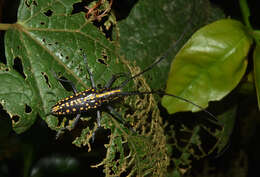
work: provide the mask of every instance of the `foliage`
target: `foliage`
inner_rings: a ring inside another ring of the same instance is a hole
[[[125,89],[142,91],[163,90],[167,80],[166,92],[183,97],[203,107],[207,107],[210,101],[221,100],[240,84],[246,73],[249,51],[255,40],[256,46],[254,50],[254,73],[256,89],[259,101],[259,68],[258,64],[259,52],[259,33],[252,28],[248,20],[250,12],[244,0],[240,2],[246,26],[238,21],[230,19],[220,20],[200,28],[202,26],[223,17],[222,12],[217,9],[211,7],[207,0],[187,0],[139,1],[131,8],[131,12],[124,17],[116,17],[110,10],[112,1],[94,1],[87,3],[74,0],[61,1],[57,0],[21,0],[16,21],[5,33],[5,50],[6,62],[0,64],[0,104],[5,112],[5,116],[11,117],[13,130],[18,134],[28,131],[35,123],[37,116],[41,117],[47,124],[49,128],[56,131],[72,122],[68,117],[60,118],[48,114],[52,106],[59,100],[71,94],[71,88],[56,79],[54,73],[73,82],[78,90],[83,90],[91,86],[82,54],[86,54],[88,64],[93,73],[97,85],[102,86],[116,73],[127,73],[134,75],[143,70],[159,57],[167,53],[167,57],[148,72],[133,80]],[[124,125],[105,111],[102,115],[102,127],[109,131],[109,139],[106,148],[105,157],[98,163],[91,167],[103,167],[103,172],[107,176],[180,176],[187,173],[191,168],[193,159],[200,159],[214,152],[220,154],[228,142],[234,126],[234,120],[236,116],[237,106],[221,108],[215,111],[222,125],[208,119],[208,114],[205,123],[205,113],[171,115],[160,113],[158,106],[158,99],[153,95],[126,97],[116,104],[117,111],[131,127]],[[95,121],[96,114],[81,117],[80,125],[76,130],[71,132],[74,136],[73,144],[83,149],[86,145],[89,152],[92,148],[90,142],[93,133],[97,128]],[[198,111],[197,107],[172,97],[164,97],[162,103],[170,114],[182,111]],[[71,168],[79,168],[73,158],[55,157],[48,159],[51,165],[64,166],[69,166],[69,159],[73,161]],[[25,146],[25,159],[24,176],[29,176],[30,165],[32,158],[31,146]],[[36,166],[42,169],[49,165],[42,159],[33,167],[35,173],[40,173]],[[173,50],[167,50],[178,40],[185,28],[189,30]],[[181,47],[193,32],[199,28],[181,49]],[[120,78],[114,85],[121,83],[124,78]],[[60,159],[63,163],[59,163],[54,159]],[[167,79],[169,68],[170,73]]]

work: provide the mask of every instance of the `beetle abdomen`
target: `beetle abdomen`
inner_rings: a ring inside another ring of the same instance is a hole
[[[99,107],[103,105],[103,103],[108,102],[115,99],[121,92],[121,89],[108,90],[104,89],[100,90],[92,89],[87,89],[87,90],[80,92],[77,93],[62,100],[58,102],[52,107],[51,114],[56,115],[67,115],[76,114],[88,111],[90,109],[94,109]]]

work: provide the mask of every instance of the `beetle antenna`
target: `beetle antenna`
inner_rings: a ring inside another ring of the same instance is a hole
[[[211,117],[210,121],[211,121],[216,124],[217,124],[218,120],[216,116],[215,116],[210,112],[206,110],[206,109],[199,105],[189,100],[179,96],[173,94],[167,93],[161,91],[157,91],[143,92],[136,91],[133,91],[129,92],[122,92],[121,95],[136,95],[147,94],[151,94],[164,95],[171,96],[178,99],[183,101],[189,103],[198,108],[202,111],[206,113]]]

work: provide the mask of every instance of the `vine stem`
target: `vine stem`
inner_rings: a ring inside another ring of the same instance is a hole
[[[7,30],[14,24],[8,24],[0,23],[0,30]]]
[[[240,7],[244,22],[248,28],[252,30],[253,29],[251,25],[249,20],[250,14],[250,10],[247,3],[247,0],[239,0],[239,3]]]

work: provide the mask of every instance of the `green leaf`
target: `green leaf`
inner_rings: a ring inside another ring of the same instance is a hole
[[[0,87],[0,103],[10,116],[12,118],[12,122],[14,130],[18,133],[24,132],[26,129],[32,125],[36,117],[37,112],[37,108],[29,112],[26,111],[26,107],[37,107],[38,103],[34,93],[35,93],[33,89],[25,82],[23,77],[17,72],[13,70],[9,70],[8,68],[1,68],[0,73],[0,78],[1,82]]]
[[[225,96],[233,89],[237,86],[244,74],[247,66],[247,55],[252,43],[252,40],[248,33],[246,28],[238,21],[227,19],[220,20],[206,26],[197,31],[179,52],[172,63],[166,90],[167,93],[174,94],[187,99],[203,107],[207,107],[209,101],[213,101],[222,99]],[[197,111],[200,109],[188,103],[166,96],[165,96],[162,101],[163,106],[167,109],[169,113],[173,113],[181,111]]]
[[[96,84],[104,85],[110,78],[113,73],[122,72],[123,66],[115,55],[115,48],[113,43],[107,40],[103,33],[89,21],[85,19],[84,13],[78,13],[72,14],[73,6],[76,1],[72,0],[62,1],[53,0],[39,1],[29,4],[25,1],[21,1],[18,13],[18,20],[5,35],[5,46],[7,62],[6,71],[1,72],[1,80],[7,80],[1,86],[1,98],[4,108],[11,116],[16,115],[19,117],[13,124],[14,129],[18,134],[28,129],[34,122],[37,114],[41,116],[48,124],[52,129],[57,129],[58,119],[53,116],[46,116],[50,111],[51,107],[60,99],[72,94],[64,89],[60,82],[58,82],[54,76],[54,71],[60,76],[64,76],[75,84],[78,90],[83,90],[91,86],[90,81],[86,78],[87,74],[86,67],[82,54],[86,54],[89,67],[93,73]],[[13,67],[16,63],[15,59],[20,60],[22,69],[18,70]],[[24,110],[26,105],[32,109],[31,114],[26,114]],[[99,62],[99,59],[106,63]]]
[[[258,105],[258,109],[260,109],[260,46],[258,45],[257,44],[254,50],[253,56],[254,70],[254,79],[255,85],[257,96]]]

